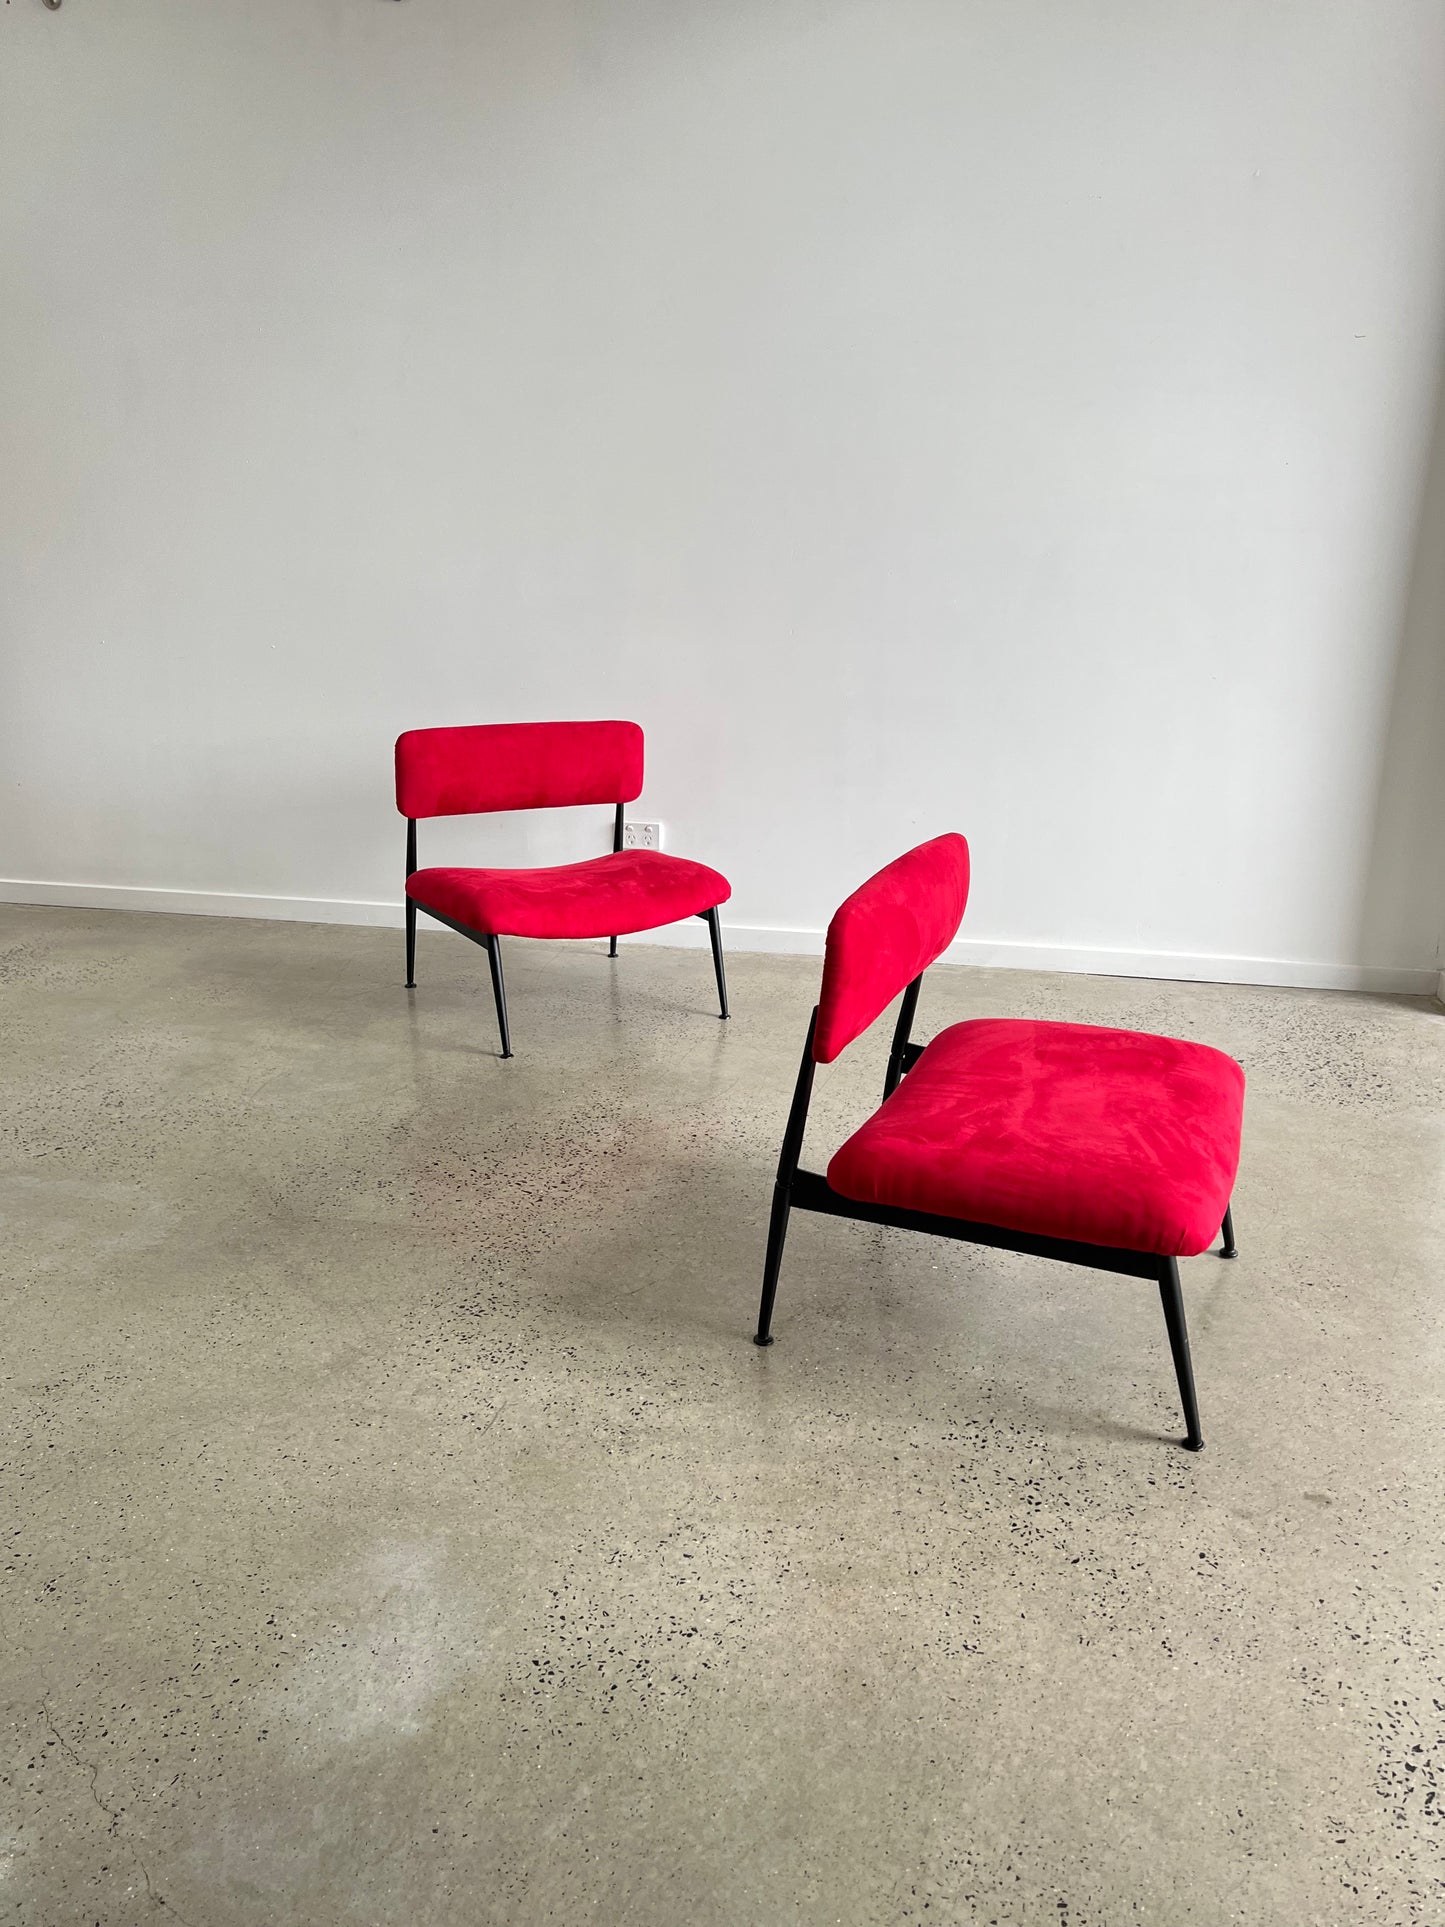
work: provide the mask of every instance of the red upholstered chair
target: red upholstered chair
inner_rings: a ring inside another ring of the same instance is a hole
[[[914,849],[873,876],[842,905],[829,926],[820,996],[810,1024],[777,1172],[756,1343],[767,1345],[790,1210],[798,1208],[929,1233],[1158,1281],[1191,1451],[1202,1447],[1177,1258],[1203,1252],[1223,1226],[1223,1257],[1236,1256],[1230,1200],[1239,1157],[1244,1077],[1235,1061],[1211,1047],[1143,1033],[1064,1023],[985,1019],[951,1025],[924,1047],[909,1041],[923,973],[951,942],[961,922],[969,887],[969,847],[959,835],[945,835]],[[903,991],[881,1106],[832,1157],[825,1176],[798,1168],[816,1064],[832,1062]]]
[[[624,806],[640,794],[643,780],[643,734],[638,724],[621,721],[481,725],[407,731],[396,742],[397,809],[407,818],[406,917],[407,988],[414,988],[416,916],[418,909],[488,950],[503,1057],[511,1056],[500,938],[610,938],[610,956],[617,956],[617,934],[643,931],[696,915],[708,923],[722,1019],[729,1015],[718,907],[731,896],[727,879],[706,866],[655,851],[622,849]],[[577,863],[533,869],[417,868],[416,822],[419,818],[603,803],[615,805],[614,853]]]

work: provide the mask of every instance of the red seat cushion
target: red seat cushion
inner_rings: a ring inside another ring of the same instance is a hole
[[[703,864],[653,851],[629,850],[567,865],[526,869],[431,868],[416,871],[407,881],[407,894],[418,903],[484,934],[548,938],[587,938],[641,931],[691,916],[726,902],[732,893],[725,877]]]
[[[1210,1047],[1149,1034],[1062,1023],[979,1019],[948,1028],[930,1043],[894,1094],[837,1152],[827,1170],[828,1183],[843,1196],[1030,1233],[1161,1255],[1192,1255],[1209,1247],[1221,1226],[1238,1166],[1244,1075],[1233,1059]]]

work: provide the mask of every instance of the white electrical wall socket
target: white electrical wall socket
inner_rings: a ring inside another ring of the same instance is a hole
[[[623,831],[623,849],[646,849],[660,851],[663,846],[663,825],[659,822],[637,821],[625,821]]]

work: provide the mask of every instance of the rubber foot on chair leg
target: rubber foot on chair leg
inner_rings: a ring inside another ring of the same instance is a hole
[[[774,1339],[772,1335],[754,1335],[752,1342],[757,1346],[762,1347],[769,1346],[774,1343]]]
[[[1219,1254],[1222,1259],[1231,1260],[1237,1258],[1237,1247],[1232,1247],[1222,1248]]]
[[[1196,1439],[1185,1438],[1181,1443],[1184,1449],[1196,1453],[1204,1449],[1204,1441],[1201,1437]]]

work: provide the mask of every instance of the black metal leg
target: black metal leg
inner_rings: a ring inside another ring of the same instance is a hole
[[[720,1005],[720,1017],[725,1020],[730,1018],[720,924],[718,909],[714,907],[704,914],[709,930]]]
[[[501,1056],[505,1059],[513,1057],[510,1041],[503,972],[499,936],[488,936],[486,944],[489,959],[501,1041]]]
[[[624,806],[620,801],[615,808],[613,853],[619,853],[623,850],[624,832]],[[617,938],[614,934],[609,940],[609,958],[615,959],[617,955]]]
[[[815,1006],[811,1016],[777,1168],[766,1255],[758,1327],[754,1342],[761,1346],[771,1344],[770,1326],[800,1156],[804,1139],[815,1066],[813,1051],[818,1013]],[[721,975],[721,950],[715,933],[714,942]],[[710,922],[716,934],[716,909],[710,915]]]
[[[905,989],[896,1026],[885,1078],[884,1099],[888,1098],[897,1087],[904,1073],[907,1051],[922,981],[921,973]]]
[[[408,893],[405,898],[406,938],[406,988],[415,988],[415,946],[417,907],[415,902]],[[408,817],[407,822],[406,855],[406,877],[408,882],[417,869],[417,843],[416,820]]]
[[[754,1338],[755,1345],[766,1346],[773,1342],[770,1332],[771,1320],[791,1208],[789,1188],[781,1180],[776,1183],[769,1230],[757,1333]]]
[[[1232,1217],[1232,1201],[1225,1211],[1222,1229],[1222,1247],[1220,1255],[1226,1259],[1234,1259],[1237,1255]]]
[[[1176,1260],[1171,1257],[1161,1260],[1159,1279],[1161,1297],[1187,1430],[1183,1444],[1187,1450],[1200,1451],[1204,1444],[1200,1426],[1183,1300]]]

